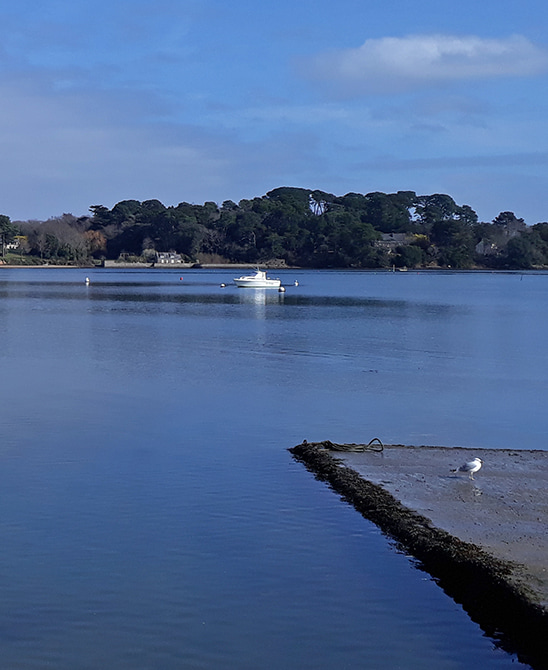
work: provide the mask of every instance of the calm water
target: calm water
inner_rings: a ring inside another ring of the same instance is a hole
[[[384,442],[544,449],[548,425],[545,403],[548,375],[548,275],[313,272],[295,271],[279,273],[288,286],[285,294],[219,287],[236,275],[223,271],[171,271],[0,270],[0,652],[2,668],[74,670],[269,669],[496,669],[521,667],[517,661],[501,650],[423,573],[374,527],[292,459],[287,450],[304,439],[364,442],[378,435]]]

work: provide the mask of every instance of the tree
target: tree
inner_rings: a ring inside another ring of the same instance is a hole
[[[13,237],[17,234],[18,230],[16,226],[11,222],[10,217],[4,215],[0,215],[0,250],[3,258],[5,255],[5,245],[13,240]]]
[[[477,214],[467,205],[459,206],[449,195],[439,194],[417,196],[413,190],[394,193],[371,192],[366,195],[352,192],[340,197],[323,191],[281,186],[253,199],[225,200],[220,207],[212,200],[200,205],[182,202],[175,206],[165,206],[157,199],[120,201],[110,210],[101,204],[90,206],[91,216],[77,218],[67,213],[44,222],[17,222],[23,235],[27,235],[32,252],[45,258],[78,261],[88,256],[116,258],[123,252],[137,256],[172,249],[191,259],[208,256],[233,262],[261,262],[274,258],[284,259],[288,264],[318,267],[384,267],[395,262],[411,267],[429,262],[456,267],[470,267],[473,259],[483,264],[544,263],[548,241],[548,223],[529,230],[512,212],[501,212],[492,223],[478,223]],[[386,248],[376,244],[382,233],[404,233],[396,257],[390,257]],[[18,231],[10,227],[9,217],[0,217],[0,232],[3,240]],[[504,252],[509,239],[527,235],[527,240],[510,248],[509,255]],[[474,255],[479,241],[487,242],[481,247],[489,250],[489,255]]]
[[[508,239],[505,258],[503,258],[505,266],[511,269],[529,269],[546,267],[548,264],[548,223],[540,223],[525,231]]]
[[[399,232],[406,232],[410,230],[410,218],[409,207],[411,202],[404,192],[394,195],[389,195],[379,192],[370,193],[365,196],[365,207],[362,211],[362,220],[366,221],[376,229],[384,233]],[[358,198],[353,197],[352,201],[356,204],[360,202]]]
[[[83,235],[88,246],[88,253],[92,256],[98,257],[102,256],[106,253],[107,243],[105,235],[101,232],[97,230],[88,230]]]
[[[141,210],[141,203],[136,200],[125,200],[116,204],[112,209],[108,217],[108,224],[114,224],[120,226],[126,226],[134,224]]]
[[[107,225],[109,222],[109,218],[110,212],[106,206],[100,205],[93,205],[88,208],[92,214],[92,225],[101,227]]]
[[[493,221],[494,224],[502,226],[507,226],[511,224],[515,224],[517,222],[520,224],[524,224],[524,219],[519,219],[515,216],[514,212],[509,211],[505,211],[498,214]]]
[[[398,267],[408,267],[413,268],[421,266],[424,261],[424,252],[419,246],[413,245],[407,245],[405,246],[401,246],[396,249],[396,256],[394,264]]]
[[[88,243],[84,232],[81,228],[81,222],[71,214],[65,214],[59,217],[53,217],[44,222],[37,224],[29,236],[29,246],[42,257],[53,261],[72,262],[81,262],[88,257]]]
[[[535,246],[532,239],[527,235],[520,235],[522,236],[512,238],[508,243],[506,251],[506,263],[509,268],[514,269],[531,269],[536,265],[545,263],[546,259]]]

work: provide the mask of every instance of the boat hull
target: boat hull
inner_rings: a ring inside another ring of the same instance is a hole
[[[252,279],[247,279],[239,278],[234,280],[237,287],[246,288],[279,288],[281,285],[281,280],[272,279],[270,280],[257,281]]]
[[[281,279],[272,279],[268,278],[265,271],[258,270],[254,275],[242,276],[238,278],[234,278],[233,280],[237,287],[244,288],[280,288],[281,284]]]

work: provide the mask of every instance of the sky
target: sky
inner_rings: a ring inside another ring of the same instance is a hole
[[[84,216],[92,205],[114,206],[118,201],[157,199],[168,205],[254,198],[282,185],[322,190],[333,194],[414,191],[419,195],[445,193],[476,210],[481,221],[491,221],[502,211],[512,211],[531,225],[548,219],[548,3],[544,0],[382,0],[260,0],[0,0],[0,212],[13,220],[46,219],[65,213]]]

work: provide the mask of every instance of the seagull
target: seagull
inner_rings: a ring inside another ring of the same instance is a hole
[[[470,479],[474,480],[473,474],[479,471],[483,463],[482,459],[476,457],[472,460],[463,464],[458,468],[452,470],[450,471],[455,473],[459,472],[467,472]]]

